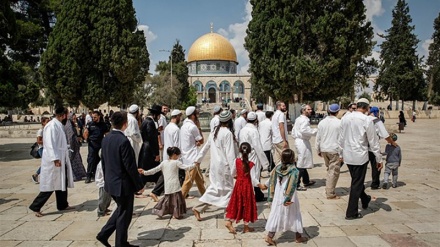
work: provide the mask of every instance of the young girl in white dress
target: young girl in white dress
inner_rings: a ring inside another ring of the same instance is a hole
[[[146,171],[140,168],[138,169],[139,173],[146,176],[154,174],[160,171],[162,171],[164,177],[165,193],[164,191],[165,196],[161,198],[158,202],[154,207],[152,211],[155,214],[161,217],[165,215],[170,214],[177,219],[181,219],[186,212],[186,203],[181,191],[181,186],[179,180],[179,168],[187,170],[192,168],[196,165],[195,163],[191,165],[187,166],[183,165],[179,159],[181,152],[178,147],[169,147],[166,151],[170,159],[162,161],[160,165],[152,169]]]
[[[296,242],[299,243],[309,240],[305,237],[302,237],[303,230],[302,221],[298,197],[296,191],[299,172],[295,165],[294,159],[295,157],[293,150],[287,149],[281,153],[281,163],[277,165],[271,173],[270,178],[266,184],[268,188],[268,202],[271,202],[271,211],[265,228],[268,233],[265,240],[268,245],[276,245],[276,243],[273,239],[275,233],[280,231],[282,232],[289,231],[296,232]]]

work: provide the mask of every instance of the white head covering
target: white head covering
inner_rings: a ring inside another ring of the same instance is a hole
[[[247,114],[247,119],[251,121],[255,120],[257,117],[256,113],[252,111]]]
[[[171,112],[171,116],[179,116],[177,115],[182,114],[182,112],[180,111],[181,110],[175,109]]]
[[[188,116],[194,113],[196,109],[197,108],[193,106],[189,106],[189,108],[188,106],[185,112],[186,116]]]
[[[139,110],[139,106],[135,104],[134,104],[130,106],[129,109],[129,113],[134,113],[138,111]]]

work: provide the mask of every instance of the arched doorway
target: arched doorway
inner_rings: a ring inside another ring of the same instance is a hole
[[[208,94],[209,102],[211,103],[215,103],[216,101],[216,89],[212,87],[210,89],[209,87]]]

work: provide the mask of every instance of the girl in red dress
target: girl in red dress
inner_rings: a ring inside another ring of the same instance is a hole
[[[226,209],[225,224],[230,233],[235,234],[236,232],[232,224],[234,220],[237,224],[242,219],[244,222],[244,228],[243,233],[255,231],[254,229],[248,226],[249,222],[255,222],[258,216],[254,190],[251,180],[251,169],[254,169],[254,163],[248,160],[248,155],[252,150],[250,144],[244,141],[240,146],[239,151],[242,157],[235,160],[235,166],[232,170],[232,175],[237,179],[228,205]],[[266,186],[262,184],[258,184],[259,189],[266,189]]]

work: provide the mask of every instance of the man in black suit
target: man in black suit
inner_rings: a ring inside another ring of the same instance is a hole
[[[126,247],[135,246],[128,243],[128,228],[132,219],[134,198],[134,192],[143,192],[143,184],[138,173],[136,164],[134,151],[129,141],[123,132],[127,126],[127,114],[124,112],[115,112],[112,116],[113,129],[103,140],[102,144],[101,159],[105,183],[104,188],[112,197],[117,204],[117,208],[112,215],[106,224],[101,230],[96,237],[104,246],[109,247],[108,239],[116,229],[116,236],[115,245],[118,247]]]

